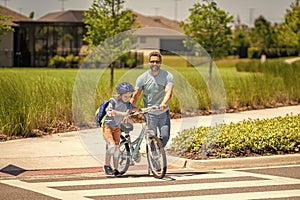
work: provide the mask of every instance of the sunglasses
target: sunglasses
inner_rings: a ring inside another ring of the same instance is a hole
[[[155,64],[153,63],[160,64],[161,62],[156,60],[154,61],[150,61],[151,64]]]

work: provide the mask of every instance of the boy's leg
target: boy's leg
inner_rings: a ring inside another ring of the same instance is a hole
[[[112,134],[115,146],[113,154],[113,164],[115,169],[118,169],[119,154],[120,152],[119,148],[120,144],[120,138],[121,132],[120,128],[112,128]]]
[[[115,142],[114,142],[111,128],[107,126],[104,126],[103,129],[103,136],[106,142],[106,146],[105,163],[104,170],[106,174],[112,174],[112,170],[110,165],[111,159],[111,158],[113,155],[115,147]]]

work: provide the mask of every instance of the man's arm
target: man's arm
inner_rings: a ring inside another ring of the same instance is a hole
[[[165,92],[165,96],[161,104],[160,105],[160,110],[163,111],[166,109],[166,106],[170,100],[172,96],[173,90],[174,85],[172,84],[170,84],[166,87]]]
[[[132,97],[130,101],[133,105],[135,105],[142,91],[143,90],[136,89],[135,92],[134,92]]]

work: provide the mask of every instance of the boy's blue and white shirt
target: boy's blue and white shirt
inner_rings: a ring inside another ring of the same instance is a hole
[[[153,75],[150,70],[148,70],[142,74],[137,78],[136,85],[136,89],[143,90],[144,94],[144,107],[159,106],[163,100],[165,96],[165,89],[167,86],[174,85],[174,79],[172,74],[164,70],[160,69],[159,75],[155,76]],[[154,114],[161,114],[162,112],[157,110],[156,111],[152,111],[149,113]],[[167,107],[166,111],[167,109],[168,111],[168,105]]]
[[[112,128],[118,128],[121,122],[124,117],[125,116],[113,116],[111,115],[112,111],[113,110],[121,112],[126,112],[127,110],[131,110],[135,108],[130,102],[124,102],[121,100],[115,101],[117,100],[113,99],[109,102],[107,109],[106,107],[107,116],[104,122],[104,125],[106,125]]]

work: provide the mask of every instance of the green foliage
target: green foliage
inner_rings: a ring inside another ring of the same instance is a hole
[[[255,20],[254,27],[251,33],[253,46],[257,47],[261,51],[263,51],[271,47],[274,43],[273,26],[272,28],[271,23],[262,16],[261,16]]]
[[[57,67],[55,68],[60,68],[65,67],[66,63],[66,59],[62,56],[60,55],[55,55],[54,57],[50,58],[49,65],[52,66]]]
[[[94,50],[94,55],[89,55],[88,59],[92,60],[96,60],[103,63],[110,64],[111,73],[110,77],[110,90],[112,91],[113,87],[114,77],[114,70],[116,63],[116,59],[123,55],[131,50],[132,43],[134,39],[132,37],[129,33],[135,21],[134,15],[132,11],[123,9],[124,0],[93,0],[92,6],[89,9],[89,11],[84,13],[85,17],[83,21],[85,23],[87,31],[84,36],[83,40],[87,42],[90,48]]]
[[[71,68],[75,68],[79,66],[78,65],[80,61],[80,60],[79,56],[76,56],[72,54],[70,54],[66,56],[65,59],[67,66],[67,67]]]
[[[230,157],[239,155],[248,156],[252,154],[258,154],[262,155],[266,154],[295,153],[300,151],[300,115],[292,116],[294,115],[286,115],[288,116],[261,120],[258,119],[254,120],[249,119],[238,123],[232,123],[225,125],[219,125],[215,127],[200,127],[182,131],[172,141],[171,149],[182,154],[188,152],[199,154],[203,150],[203,146],[206,145],[205,149],[211,152],[216,152],[216,157]],[[212,130],[214,130],[212,139],[210,139]],[[204,142],[209,140],[209,142]]]
[[[71,124],[72,120],[72,101],[73,83],[76,71],[59,70],[59,72],[51,69],[20,69],[8,70],[2,69],[0,72],[0,93],[4,94],[0,100],[0,134],[5,134],[8,136],[17,136],[28,137],[34,135],[34,130],[38,129],[42,131],[47,131],[51,132],[51,127],[58,123],[62,122],[66,124]]]
[[[64,67],[71,68],[78,68],[79,63],[80,65],[81,59],[80,60],[79,56],[75,56],[72,54],[70,54],[65,57],[60,55],[55,55],[54,57],[50,58],[49,65],[50,66],[58,68],[66,68]]]
[[[89,11],[84,13],[85,17],[84,22],[86,24],[87,32],[84,37],[84,41],[88,42],[89,46],[93,48],[99,45],[103,41],[109,38],[122,32],[130,30],[134,22],[134,16],[132,12],[128,10],[123,10],[124,1],[116,0],[93,0],[93,4],[89,9]]]
[[[221,57],[227,55],[230,45],[230,41],[231,31],[230,24],[233,20],[233,17],[228,15],[229,14],[217,7],[217,4],[213,1],[204,0],[204,4],[196,3],[190,10],[191,14],[190,14],[189,18],[184,21],[180,24],[183,28],[186,35],[191,37],[192,41],[189,39],[185,41],[186,47],[194,51],[199,51],[200,46],[199,48],[198,44],[202,46],[212,57]]]
[[[78,69],[19,69],[16,68],[12,69],[0,69],[0,91],[1,95],[0,104],[0,127],[3,134],[28,136],[35,129],[46,130],[46,127],[60,120],[65,121],[70,124],[74,123],[72,105],[73,101],[72,96],[74,88],[74,82]],[[216,62],[223,80],[226,93],[226,108],[229,113],[232,110],[243,110],[261,108],[283,105],[300,102],[300,84],[294,84],[300,82],[300,72],[299,67],[300,63],[289,65],[277,60],[272,61],[268,59],[265,64],[260,63],[259,60],[221,60]],[[182,112],[183,117],[188,116],[192,112],[186,113],[184,112],[186,108],[196,108],[198,111],[208,113],[211,109],[211,96],[206,84],[197,70],[192,67],[187,67],[186,61],[180,57],[170,56],[164,56],[163,61],[166,65],[172,66],[167,69],[173,73],[175,82],[174,93],[169,105],[171,112]],[[99,105],[102,100],[109,98],[113,94],[110,90],[109,81],[110,69],[81,69],[81,73],[85,73],[83,82],[78,87],[97,87],[95,93],[95,105]],[[138,68],[127,69],[116,69],[115,74],[116,80],[114,86],[121,81],[127,81],[134,84],[137,77],[148,68]],[[78,114],[86,117],[82,125],[89,126],[93,119],[95,108],[88,103],[83,113]],[[97,76],[103,74],[97,85],[91,80],[97,80]],[[138,107],[143,107],[142,98],[139,98]],[[241,71],[236,71],[235,64],[240,62],[237,66],[241,67]],[[187,84],[192,88],[192,93],[187,90]],[[246,70],[251,72],[245,72],[242,66],[246,66]],[[92,98],[88,95],[83,98]],[[213,140],[214,134],[210,134]],[[191,100],[195,98],[195,102]],[[163,65],[162,68],[167,67]]]
[[[292,42],[291,44],[294,44],[291,46],[298,48],[298,50],[300,50],[299,46],[300,42],[300,27],[299,29],[300,23],[300,5],[299,0],[295,0],[295,2],[290,5],[291,9],[289,10],[287,10],[287,12],[285,16],[285,21],[283,24],[284,31],[287,32],[283,35],[286,36],[284,39],[291,38],[287,40],[285,44],[289,44],[288,42]]]
[[[11,22],[12,17],[8,16],[3,16],[5,15],[0,14],[0,36],[4,35],[6,32],[10,31],[14,31],[14,29],[10,26],[12,25],[9,25]]]
[[[259,58],[261,54],[261,52],[258,48],[254,47],[252,47],[248,49],[248,58]]]

